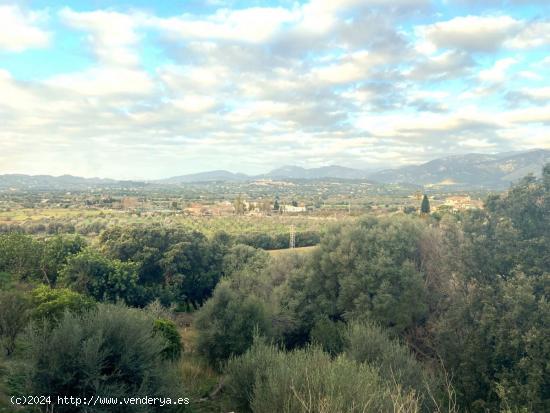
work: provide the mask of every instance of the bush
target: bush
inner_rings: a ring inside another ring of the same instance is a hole
[[[255,332],[259,334],[269,336],[271,332],[271,320],[268,308],[265,303],[254,295],[247,296],[231,289],[226,283],[221,283],[216,289],[213,296],[201,309],[198,313],[196,321],[196,326],[199,332],[198,341],[198,350],[214,365],[218,366],[232,355],[239,355],[243,353],[252,345]]]
[[[290,280],[287,286],[287,297],[283,297],[284,302],[293,309],[301,325],[301,330],[309,332],[319,318],[327,317],[333,320],[348,320],[358,318],[373,320],[399,334],[403,334],[412,328],[423,323],[428,310],[425,283],[421,270],[419,251],[419,243],[426,226],[419,220],[413,217],[404,216],[378,219],[372,218],[363,219],[352,225],[342,225],[331,229],[324,235],[320,245],[311,253],[307,269],[301,279]]]
[[[434,399],[439,405],[441,396],[441,383],[440,379],[429,374],[424,366],[415,358],[406,345],[402,345],[399,341],[390,338],[386,332],[380,327],[371,323],[352,322],[347,327],[344,334],[344,352],[347,357],[359,363],[366,363],[377,368],[380,373],[381,378],[390,383],[397,382],[406,392],[415,392],[424,411],[437,411],[437,406],[433,404]]]
[[[344,344],[343,332],[345,324],[341,322],[334,322],[326,318],[324,318],[317,321],[311,331],[310,335],[312,343],[320,345],[323,350],[332,355],[336,355],[342,352]]]
[[[43,285],[31,291],[30,295],[32,307],[31,313],[31,317],[38,320],[47,319],[45,320],[54,321],[60,319],[66,311],[78,314],[82,314],[94,308],[95,302],[90,298],[66,288],[53,288]]]
[[[116,397],[175,397],[175,371],[173,366],[163,360],[163,352],[166,347],[165,341],[153,333],[153,321],[145,312],[120,306],[100,304],[97,310],[81,315],[67,313],[53,329],[43,324],[30,328],[26,336],[27,347],[26,352],[27,365],[15,373],[24,376],[25,394],[36,394],[50,396],[54,401],[59,396],[71,395],[83,397],[103,396]],[[56,405],[56,412],[96,412],[105,411],[105,407]],[[132,412],[155,410],[150,406],[132,406]],[[114,408],[110,406],[108,412],[124,412],[129,411],[123,406]]]
[[[154,323],[154,328],[153,330],[155,334],[163,338],[167,343],[167,345],[164,350],[163,353],[164,358],[168,360],[174,360],[179,359],[184,348],[181,339],[181,337],[175,325],[172,321],[164,319],[157,319]]]
[[[15,349],[16,339],[26,326],[28,319],[28,312],[29,306],[28,301],[23,293],[16,291],[4,292],[0,292],[0,343],[4,349],[7,355],[11,355]]]
[[[60,276],[60,283],[77,291],[90,296],[99,301],[103,301],[116,302],[121,300],[130,305],[138,304],[140,300],[141,291],[138,285],[137,265],[129,262],[122,262],[116,259],[110,259],[91,249],[85,249],[77,254],[69,257],[66,264],[61,271]]]
[[[327,413],[332,412],[390,412],[399,411],[414,412],[418,411],[418,401],[412,392],[406,392],[397,384],[391,384],[381,379],[377,369],[366,364],[361,364],[342,356],[333,359],[319,348],[308,348],[287,353],[262,343],[256,343],[246,354],[229,362],[227,368],[228,396],[234,405],[244,411],[253,411],[257,413],[286,412],[284,413],[311,412]]]

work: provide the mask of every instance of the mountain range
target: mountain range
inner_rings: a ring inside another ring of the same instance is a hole
[[[540,175],[543,165],[550,162],[550,150],[538,149],[522,152],[510,152],[494,154],[468,154],[451,156],[437,159],[421,164],[381,170],[376,172],[333,165],[315,168],[304,168],[297,166],[285,166],[260,175],[249,175],[221,170],[216,170],[179,176],[148,182],[120,181],[110,179],[84,178],[67,175],[56,177],[45,175],[37,175],[33,176],[20,174],[0,175],[0,188],[53,189],[85,189],[91,187],[140,187],[146,185],[176,185],[205,182],[244,182],[262,179],[283,180],[316,180],[329,179],[352,180],[366,180],[383,184],[398,183],[421,185],[428,187],[447,187],[459,189],[472,188],[499,189],[506,188],[513,182],[530,173]]]
[[[510,152],[494,154],[469,154],[452,156],[436,159],[420,165],[413,165],[383,170],[375,172],[339,166],[335,165],[308,169],[296,166],[286,166],[275,169],[265,174],[252,176],[220,170],[196,174],[179,176],[157,181],[163,184],[179,184],[195,182],[228,181],[241,182],[260,179],[289,180],[335,179],[358,180],[367,180],[380,183],[403,183],[427,186],[435,186],[465,188],[480,188],[499,189],[507,187],[511,183],[530,173],[540,175],[543,165],[550,162],[550,150],[539,149],[523,152]]]
[[[145,182],[125,181],[111,179],[95,178],[86,178],[69,175],[56,176],[46,175],[5,174],[0,176],[0,189],[6,189],[11,188],[35,190],[84,190],[90,188],[107,187],[141,187],[145,185]]]
[[[540,176],[543,166],[550,161],[550,150],[539,149],[525,152],[513,152],[490,155],[478,154],[457,155],[430,161],[420,165],[407,166],[395,169],[384,170],[369,175],[369,179],[382,183],[415,183],[426,186],[443,186],[489,188],[506,188],[510,183],[518,180],[530,173]]]

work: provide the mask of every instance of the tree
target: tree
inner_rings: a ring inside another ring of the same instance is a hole
[[[550,216],[549,211],[550,188],[545,183],[549,168],[545,167],[542,180],[529,175],[503,194],[491,196],[486,200],[484,210],[466,212],[460,219],[462,241],[454,251],[461,261],[455,270],[451,271],[453,288],[449,290],[445,311],[431,321],[434,348],[452,372],[459,401],[464,409],[473,412],[498,411],[546,411],[550,409],[549,365],[544,361],[550,359],[550,347],[546,338],[550,333],[550,308],[548,304],[548,286],[550,282]]]
[[[46,239],[43,243],[42,253],[39,264],[40,271],[43,277],[44,282],[51,286],[54,286],[62,266],[66,264],[68,257],[78,253],[85,247],[86,243],[84,239],[78,236],[56,235],[56,236]]]
[[[164,253],[163,257],[159,262],[164,274],[164,284],[169,287],[171,291],[178,301],[183,301],[195,306],[200,306],[212,293],[221,275],[216,267],[212,266],[207,254],[209,250],[210,246],[207,240],[203,237],[198,237],[184,242],[180,242],[173,245]]]
[[[269,336],[271,332],[271,319],[268,307],[264,301],[253,295],[245,295],[233,289],[226,283],[221,282],[217,287],[212,297],[198,312],[195,324],[199,332],[198,341],[198,350],[214,365],[218,367],[231,356],[243,354],[253,343],[254,334]]]
[[[242,197],[243,196],[239,194],[235,200],[234,199],[234,204],[235,212],[237,215],[241,215],[245,213],[245,209],[246,209],[244,201]]]
[[[71,312],[77,314],[82,314],[94,308],[96,304],[91,298],[66,288],[54,288],[44,285],[34,289],[30,293],[30,298],[31,308],[30,314],[33,319],[38,320],[58,321],[67,312]]]
[[[0,235],[0,271],[8,272],[15,276],[18,280],[27,281],[35,279],[40,279],[39,263],[42,253],[42,245],[30,236],[19,233],[9,233]]]
[[[496,279],[490,284],[480,285],[468,294],[456,297],[448,312],[439,319],[435,334],[437,348],[446,365],[453,373],[454,383],[460,403],[466,410],[474,412],[497,411],[550,411],[550,366],[547,362],[550,358],[550,346],[547,338],[550,333],[550,311],[547,288],[550,283],[550,273],[540,277],[519,273],[509,279]]]
[[[422,222],[412,217],[403,216],[381,219],[369,218],[350,225],[344,225],[330,229],[323,237],[319,246],[312,254],[306,270],[303,275],[289,281],[286,293],[282,298],[282,304],[294,313],[304,331],[309,331],[318,319],[326,317],[333,321],[366,318],[377,321],[397,333],[402,333],[422,322],[427,312],[427,300],[423,275],[420,270],[419,243],[425,227]]]
[[[274,202],[273,209],[274,211],[278,212],[280,208],[279,200],[277,199],[276,198]]]
[[[230,276],[235,273],[247,269],[252,269],[254,272],[266,267],[269,260],[269,254],[262,250],[246,245],[238,244],[230,247],[223,259],[223,270],[225,275]]]
[[[141,296],[137,305],[145,305],[156,298],[162,298],[163,304],[167,305],[174,300],[184,301],[190,304],[199,305],[210,296],[222,273],[221,262],[230,242],[226,233],[218,233],[210,241],[201,233],[185,229],[138,225],[127,227],[113,227],[103,232],[100,236],[101,250],[110,258],[137,266],[139,292]]]
[[[421,207],[421,213],[424,214],[429,214],[430,212],[430,204],[427,195],[424,195],[422,200]]]
[[[27,298],[22,292],[16,291],[0,291],[0,342],[8,356],[12,354],[15,349],[16,340],[19,335],[27,325],[29,305]]]
[[[68,259],[66,264],[61,271],[60,278],[62,285],[88,295],[99,301],[104,301],[115,302],[122,300],[131,305],[143,304],[140,299],[140,291],[138,284],[137,264],[110,259],[91,249],[86,249]]]

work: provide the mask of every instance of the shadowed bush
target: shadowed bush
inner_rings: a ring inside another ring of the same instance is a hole
[[[54,401],[59,396],[71,395],[82,397],[102,396],[117,397],[141,397],[145,396],[158,397],[181,397],[181,388],[177,392],[175,370],[173,366],[163,360],[163,353],[166,348],[166,341],[154,334],[153,320],[144,312],[116,305],[99,305],[97,310],[81,315],[66,313],[54,328],[43,323],[30,328],[27,333],[26,364],[16,373],[16,377],[22,377],[23,391],[28,394],[50,395]],[[103,406],[59,406],[54,407],[57,412],[98,412],[102,411],[117,412],[143,412],[156,411],[152,406],[132,406],[131,411],[123,406],[117,407],[109,406],[108,410]]]
[[[321,413],[338,412],[419,412],[419,403],[413,391],[406,392],[397,384],[391,384],[382,379],[377,368],[364,364],[358,363],[343,356],[334,359],[320,349],[312,347],[287,353],[262,343],[256,343],[246,354],[229,362],[226,370],[228,375],[228,395],[239,411],[252,411],[256,413],[282,412],[286,413],[311,412]]]

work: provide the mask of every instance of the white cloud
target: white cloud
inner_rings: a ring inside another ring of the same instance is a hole
[[[505,58],[495,62],[492,68],[480,71],[479,76],[478,76],[480,80],[485,82],[492,83],[499,83],[503,82],[507,80],[507,73],[508,69],[518,62],[515,58]]]
[[[525,49],[543,46],[550,44],[550,21],[545,20],[539,21],[531,21],[521,20],[508,16],[475,16],[469,15],[427,25],[416,26],[415,31],[417,38],[415,46],[420,53],[431,54],[442,48],[449,48],[477,52],[489,52],[497,50],[502,47],[514,49]]]
[[[146,95],[152,92],[154,88],[154,83],[145,72],[133,69],[110,67],[99,67],[80,72],[57,75],[52,77],[45,82],[48,86],[66,90],[87,97],[126,96]]]
[[[379,56],[370,54],[366,51],[359,51],[349,55],[335,63],[327,66],[323,66],[313,69],[312,73],[314,77],[323,82],[333,83],[336,84],[354,82],[368,77],[368,73],[370,68],[385,61]]]
[[[415,32],[418,38],[417,49],[425,53],[430,54],[441,48],[450,48],[463,50],[480,51],[491,51],[497,49],[505,41],[522,29],[522,22],[511,17],[507,16],[470,16],[456,17],[450,20],[416,27]]]
[[[180,39],[215,39],[239,41],[250,43],[260,43],[268,40],[278,32],[283,24],[296,20],[296,14],[289,10],[282,8],[255,7],[247,9],[231,11],[223,8],[213,15],[201,19],[191,15],[185,15],[174,17],[162,18],[151,16],[146,20],[146,25],[162,31],[173,38]]]
[[[139,59],[134,46],[138,44],[139,38],[136,32],[140,17],[138,16],[108,11],[77,12],[67,8],[63,8],[59,14],[63,21],[69,26],[76,29],[86,31],[90,33],[89,42],[95,54],[102,63],[118,65],[134,65],[138,63]]]
[[[506,47],[518,49],[524,49],[550,45],[550,21],[537,21],[533,22],[525,22],[522,30],[515,36],[504,43]]]
[[[209,96],[193,95],[189,95],[180,99],[172,100],[171,103],[177,108],[182,110],[186,112],[191,112],[195,113],[208,111],[209,110],[216,106],[216,100]]]
[[[550,87],[543,87],[541,88],[533,88],[525,89],[521,92],[525,94],[525,95],[530,97],[535,100],[550,100]]]
[[[538,81],[543,80],[544,80],[544,77],[537,73],[532,71],[521,71],[517,74],[521,77],[525,79]]]
[[[40,21],[42,16],[38,13],[34,12],[25,12],[16,6],[6,6],[0,5],[0,50],[4,50],[12,52],[20,52],[32,48],[43,48],[49,45],[50,38],[50,34],[37,26]]]
[[[209,170],[210,165],[232,169],[264,169],[297,160],[307,165],[344,162],[363,165],[368,162],[416,162],[454,151],[479,150],[506,150],[548,143],[548,96],[545,66],[549,58],[535,63],[521,49],[541,45],[545,40],[545,25],[538,25],[527,31],[525,21],[506,16],[466,16],[418,27],[414,35],[406,31],[407,23],[401,19],[419,5],[427,5],[425,0],[312,0],[304,4],[286,2],[289,7],[259,7],[238,10],[222,9],[210,15],[182,15],[159,17],[138,12],[93,11],[84,13],[64,8],[58,15],[73,34],[81,30],[98,62],[81,71],[57,74],[44,80],[22,81],[0,69],[0,95],[11,97],[0,102],[2,125],[0,162],[7,160],[26,173],[43,158],[59,173],[70,172],[86,175],[127,176],[127,164],[141,176],[160,177],[178,173],[178,168]],[[153,33],[146,41],[155,42],[169,64],[163,63],[148,71],[139,67],[142,37]],[[516,90],[498,105],[504,85]],[[541,88],[526,87],[524,77]],[[510,49],[501,55],[502,46]]]

